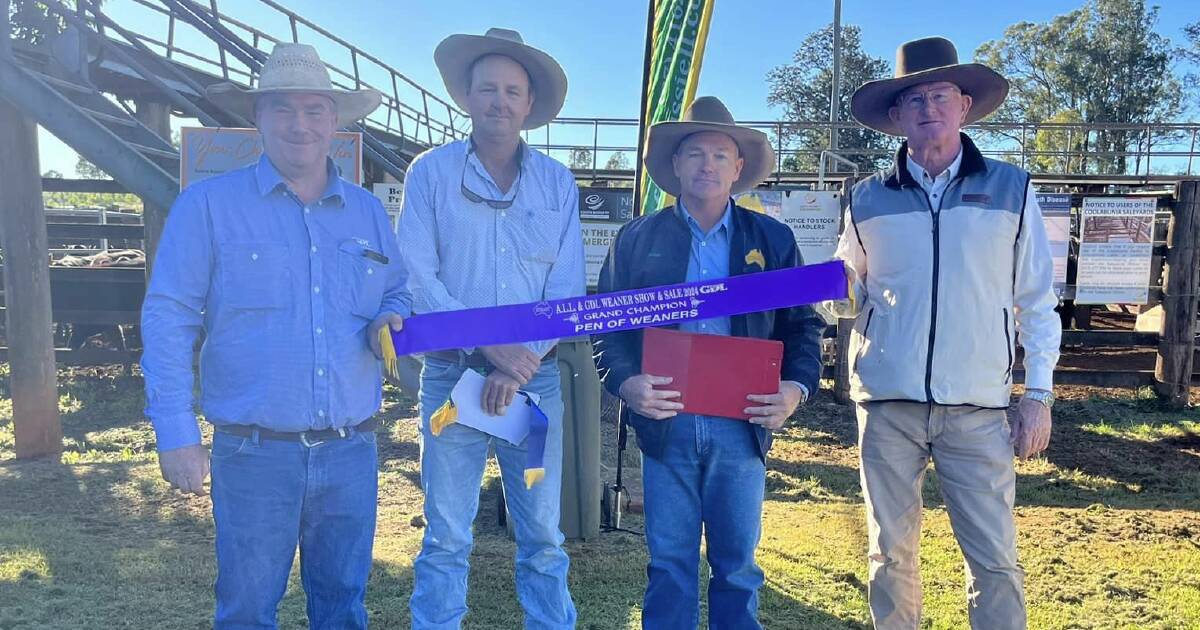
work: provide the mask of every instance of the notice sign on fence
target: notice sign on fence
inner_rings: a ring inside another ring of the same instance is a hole
[[[1055,294],[1061,299],[1065,291],[1070,238],[1070,208],[1071,196],[1067,194],[1053,194],[1037,193],[1037,200],[1041,210],[1053,260],[1054,286]]]
[[[1148,300],[1148,289],[1152,259],[1154,216],[1157,203],[1155,198],[1084,198],[1077,279],[1076,304],[1145,304]]]
[[[620,189],[581,188],[579,194],[579,207],[585,254],[586,279],[588,287],[595,287],[598,283],[599,273],[610,247],[621,227],[632,218],[632,189]]]
[[[766,214],[782,222],[790,228],[806,265],[827,261],[832,258],[837,247],[841,217],[841,193],[834,191],[774,190],[753,190],[739,195],[734,199],[738,205]]]
[[[189,184],[257,162],[262,152],[261,139],[258,130],[247,128],[185,127],[181,131],[181,150],[180,181],[181,189],[186,188]],[[362,180],[362,143],[361,132],[335,132],[331,155],[343,178],[361,186]]]

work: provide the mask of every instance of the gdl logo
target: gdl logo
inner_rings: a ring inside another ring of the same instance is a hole
[[[601,194],[593,193],[585,196],[584,202],[588,209],[593,211],[598,210],[604,205],[604,198]]]

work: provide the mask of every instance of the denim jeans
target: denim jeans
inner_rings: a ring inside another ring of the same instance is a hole
[[[546,477],[528,490],[523,483],[526,449],[460,424],[451,424],[436,437],[430,433],[430,415],[444,403],[466,367],[427,357],[421,377],[421,485],[425,494],[424,513],[426,521],[422,549],[414,562],[414,589],[410,604],[413,630],[432,628],[460,628],[467,611],[467,583],[473,538],[471,526],[478,509],[481,482],[490,443],[494,448],[499,462],[506,501],[513,522],[517,546],[515,573],[517,595],[525,614],[525,627],[541,629],[574,628],[576,612],[567,587],[568,558],[561,546],[565,538],[559,530],[563,407],[559,371],[555,361],[545,362],[524,390],[541,395],[540,406],[549,419],[544,462]]]
[[[217,563],[215,628],[222,630],[276,628],[277,605],[284,594],[297,545],[300,549],[301,574],[310,629],[366,628],[365,590],[371,566],[377,502],[377,451],[375,434],[370,431],[308,447],[298,442],[242,437],[218,431],[213,438],[211,475]]]
[[[757,620],[758,590],[763,583],[763,574],[755,563],[754,555],[761,533],[761,514],[765,485],[765,466],[761,458],[752,425],[745,421],[681,414],[673,419],[667,445],[661,458],[643,457],[643,477],[647,543],[649,550],[648,583],[644,599],[642,626],[649,630],[691,630],[697,628],[699,615],[699,558],[702,528],[707,544],[707,558],[712,571],[708,586],[709,627],[725,630],[761,627]]]

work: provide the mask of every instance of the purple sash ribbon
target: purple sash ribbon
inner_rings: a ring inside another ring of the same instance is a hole
[[[558,300],[440,312],[416,315],[406,320],[402,331],[391,333],[396,355],[404,355],[470,347],[530,342],[677,324],[693,321],[765,311],[845,298],[848,292],[842,262],[834,261],[774,271],[754,273],[704,281],[638,289]]]

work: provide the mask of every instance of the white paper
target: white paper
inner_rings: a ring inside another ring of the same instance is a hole
[[[482,406],[482,396],[486,379],[475,370],[467,369],[453,389],[451,395],[457,409],[457,423],[474,428],[480,431],[505,440],[515,445],[521,444],[529,433],[532,410],[525,403],[523,395],[519,393],[514,397],[513,404],[508,406],[503,416],[489,416]],[[540,403],[540,397],[536,394],[528,393],[535,403]]]
[[[1153,233],[1156,198],[1094,198],[1084,198],[1075,303],[1080,304],[1147,304],[1153,251]]]

